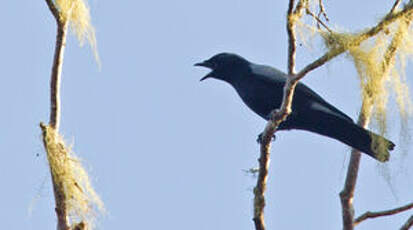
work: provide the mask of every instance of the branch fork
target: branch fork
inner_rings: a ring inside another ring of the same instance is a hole
[[[259,164],[259,171],[256,186],[254,190],[254,222],[256,230],[265,230],[264,216],[265,198],[264,194],[266,189],[270,157],[271,140],[279,125],[283,121],[288,117],[291,112],[291,106],[295,88],[298,82],[311,71],[323,65],[330,60],[347,51],[350,47],[340,46],[330,50],[316,60],[306,66],[296,74],[295,69],[296,41],[295,28],[295,24],[302,16],[305,8],[308,14],[319,19],[320,14],[328,21],[328,18],[321,0],[319,0],[320,13],[317,17],[308,10],[308,0],[299,0],[294,10],[295,0],[290,0],[287,12],[287,25],[286,25],[288,36],[288,72],[289,76],[285,84],[283,98],[280,108],[271,112],[271,116],[265,127],[261,140]],[[348,230],[352,230],[355,224],[354,217],[353,198],[361,155],[359,151],[353,149],[347,175],[345,186],[340,196],[342,202],[343,222],[343,229]],[[401,17],[412,13],[413,9],[413,1],[409,1],[401,11],[396,12],[396,8],[400,5],[401,0],[396,0],[390,12],[375,26],[357,36],[352,45],[357,46],[367,39],[377,34],[386,28],[390,24]],[[370,113],[366,114],[360,113],[358,124],[363,127],[367,127],[369,121]],[[407,229],[413,225],[413,216],[405,223],[403,230]],[[391,55],[387,55],[385,61],[392,59],[395,53],[394,46],[389,51]],[[334,33],[326,26],[324,26],[329,33]],[[382,66],[387,67],[386,62]],[[368,111],[368,107],[367,109],[362,111]]]

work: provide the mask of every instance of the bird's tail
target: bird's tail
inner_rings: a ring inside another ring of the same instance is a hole
[[[358,150],[367,154],[372,157],[381,162],[385,162],[389,160],[390,156],[389,151],[394,150],[395,144],[389,140],[377,134],[363,128],[353,123],[350,125],[348,130],[342,130],[343,132],[337,136],[337,139]]]
[[[381,162],[389,161],[390,155],[389,151],[394,150],[395,144],[389,140],[381,136],[363,128],[352,122],[333,115],[319,114],[319,122],[310,124],[308,121],[304,121],[298,122],[298,126],[292,128],[304,129],[307,130],[336,139],[372,157]]]

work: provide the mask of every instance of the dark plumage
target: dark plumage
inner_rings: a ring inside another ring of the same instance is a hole
[[[299,129],[314,132],[340,141],[352,147],[361,151],[378,160],[383,162],[389,160],[389,151],[394,149],[395,144],[385,138],[363,128],[354,123],[352,119],[329,103],[308,87],[302,83],[298,83],[294,96],[291,115],[283,122],[279,125],[279,130]],[[241,98],[248,107],[264,119],[268,120],[270,112],[274,109],[279,108],[282,100],[283,88],[286,81],[286,74],[272,67],[252,63],[242,57],[235,54],[226,53],[222,53],[214,56],[208,60],[194,65],[210,68],[212,71],[200,80],[211,78],[222,80],[233,86]]]

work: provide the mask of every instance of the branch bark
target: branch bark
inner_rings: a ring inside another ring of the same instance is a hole
[[[49,125],[54,128],[57,133],[60,125],[60,93],[61,75],[63,63],[64,52],[66,41],[66,37],[68,26],[67,21],[59,21],[57,24],[57,32],[54,57],[50,85],[50,93],[51,93],[50,97],[51,101]]]
[[[51,77],[50,84],[50,111],[49,126],[53,128],[54,138],[57,138],[60,122],[60,90],[62,67],[68,27],[68,21],[62,18],[58,10],[52,0],[45,0],[50,10],[56,21],[57,27],[57,32]],[[55,208],[58,223],[57,224],[57,230],[70,230],[69,216],[67,212],[65,197],[62,189],[63,185],[59,184],[51,172],[56,207]],[[43,133],[44,141],[46,141],[46,133],[47,127],[42,122],[40,125]],[[44,144],[47,151],[46,143]]]
[[[407,221],[400,229],[401,230],[406,230],[410,229],[413,225],[413,214]]]
[[[376,212],[371,212],[369,211],[356,218],[354,222],[354,225],[357,225],[366,220],[372,218],[382,217],[397,214],[413,208],[413,202],[406,205],[396,208],[388,210]]]
[[[295,67],[296,43],[296,37],[294,27],[295,19],[293,18],[294,4],[295,0],[290,0],[287,12],[287,22],[286,27],[288,35],[288,72],[291,76],[295,71]]]
[[[342,206],[343,229],[348,230],[352,230],[354,226],[353,224],[354,214],[353,200],[355,187],[356,185],[361,156],[360,150],[352,149],[351,156],[349,164],[344,188],[340,193],[341,204]],[[364,128],[367,128],[370,119],[371,111],[371,107],[366,110],[362,107],[361,111],[369,111],[365,114],[361,112],[358,119],[358,125]],[[367,104],[362,104],[364,108]]]

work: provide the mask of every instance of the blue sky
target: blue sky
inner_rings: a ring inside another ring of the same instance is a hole
[[[218,81],[198,82],[208,71],[191,66],[219,52],[228,51],[240,54],[252,61],[272,65],[282,70],[286,70],[287,40],[285,28],[285,13],[288,1],[244,1],[240,0],[180,1],[104,1],[93,0],[89,3],[103,67],[99,70],[89,46],[80,47],[74,36],[69,36],[63,67],[61,131],[68,143],[73,143],[75,152],[83,159],[96,188],[106,205],[109,215],[99,220],[99,229],[253,229],[252,214],[252,190],[256,180],[242,171],[256,166],[259,148],[255,141],[257,134],[263,130],[265,122],[247,108],[229,86]],[[44,1],[3,1],[0,22],[3,34],[0,38],[0,60],[3,64],[0,70],[3,81],[0,92],[0,102],[4,112],[0,114],[0,147],[3,157],[0,163],[0,180],[3,184],[0,194],[2,226],[12,229],[54,229],[56,224],[52,188],[38,123],[49,119],[49,80],[55,40],[55,22]],[[277,140],[273,145],[266,214],[268,229],[341,229],[341,210],[338,195],[342,188],[350,149],[339,142],[306,132],[292,131],[277,133]],[[399,148],[392,152],[395,160],[387,165],[393,176],[391,187],[382,175],[384,170],[373,160],[363,156],[355,200],[356,213],[386,209],[407,203],[413,199],[410,192],[413,185],[412,168],[401,168],[398,160],[402,153]],[[356,120],[360,105],[359,92],[356,72],[349,60],[342,56],[310,74],[303,80],[322,96]],[[332,23],[338,28],[347,28],[350,32],[372,25],[392,6],[392,1],[377,0],[355,1],[327,1],[326,6]],[[411,211],[404,214],[362,223],[358,229],[397,229],[411,215]],[[312,49],[298,48],[298,69],[320,55],[320,48],[316,44]],[[391,105],[389,115],[389,138],[399,145],[399,126],[395,108]],[[411,165],[413,160],[410,153],[402,165]],[[409,65],[405,75],[411,75],[413,70]]]

